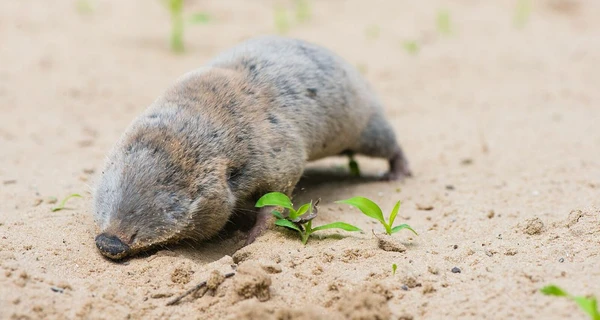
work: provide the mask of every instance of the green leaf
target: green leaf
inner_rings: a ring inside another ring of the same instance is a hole
[[[76,197],[81,198],[82,196],[78,194],[71,194],[62,200],[59,205],[51,209],[52,212],[58,211],[64,209],[65,206],[67,201],[72,198]]]
[[[290,217],[292,220],[305,214],[312,206],[312,201],[309,203],[307,203],[303,205],[298,209],[296,213],[296,217],[293,217],[293,219],[290,215]]]
[[[183,10],[183,0],[167,0],[167,4],[171,13],[175,13],[180,12]]]
[[[274,20],[275,26],[277,30],[280,34],[284,34],[288,32],[291,26],[290,24],[290,20],[288,16],[288,12],[285,8],[278,5],[274,9]]]
[[[393,263],[392,267],[393,274],[394,276],[397,270],[397,266],[398,265],[394,264]]]
[[[515,11],[514,22],[516,26],[520,28],[525,26],[525,25],[529,19],[532,9],[532,0],[518,0],[517,5]]]
[[[406,229],[410,230],[411,231],[416,235],[418,235],[418,233],[407,224],[401,224],[403,225],[399,225],[392,228],[391,233],[393,234],[401,230]]]
[[[451,27],[451,23],[450,14],[448,11],[444,10],[440,10],[437,15],[437,19],[436,19],[438,31],[443,34],[448,35],[452,33]]]
[[[311,11],[310,4],[308,0],[296,0],[295,3],[296,16],[296,20],[301,23],[305,22],[309,20],[311,16]]]
[[[393,226],[393,224],[399,210],[400,204],[401,204],[400,201],[398,201],[392,211],[389,218],[389,226]]]
[[[279,219],[275,221],[275,224],[278,226],[284,227],[295,230],[299,232],[301,232],[301,230],[292,222],[288,220],[284,219]]]
[[[553,296],[568,296],[568,293],[567,293],[556,285],[548,285],[540,290],[543,294]]]
[[[335,202],[337,203],[343,203],[348,204],[357,208],[361,211],[366,215],[379,221],[383,224],[386,224],[384,220],[382,211],[378,205],[369,199],[362,197],[355,197],[348,199]]]
[[[361,229],[355,226],[342,222],[335,222],[330,224],[322,225],[311,229],[312,233],[313,232],[320,230],[331,229],[341,229],[347,231],[361,231]]]
[[[594,320],[600,319],[600,314],[597,308],[597,300],[594,298],[590,298],[579,296],[575,296],[571,298],[574,301],[578,304],[581,309],[585,312]]]
[[[276,217],[279,219],[284,219],[284,218],[281,213],[282,212],[280,212],[277,210],[273,210],[271,213]]]
[[[88,14],[93,13],[94,9],[94,6],[90,0],[78,0],[76,3],[76,7],[78,11],[79,12],[83,14]]]
[[[190,23],[195,24],[205,24],[209,22],[210,22],[211,18],[210,14],[209,14],[205,12],[199,12],[190,16],[189,21]]]
[[[257,207],[272,206],[280,206],[289,209],[293,212],[293,207],[291,202],[288,196],[282,193],[278,192],[272,192],[264,195],[258,200],[255,206]]]
[[[403,44],[404,49],[410,54],[414,55],[418,53],[419,51],[419,44],[415,41],[404,41]]]

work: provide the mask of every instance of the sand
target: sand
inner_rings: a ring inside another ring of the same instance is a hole
[[[387,170],[384,161],[358,157],[365,178],[350,178],[343,167],[347,160],[335,158],[313,163],[296,192],[295,203],[321,198],[319,222],[347,221],[364,229],[364,233],[322,232],[303,246],[293,233],[273,228],[250,246],[242,248],[243,234],[199,244],[190,243],[144,254],[120,263],[109,262],[95,250],[91,191],[108,150],[133,119],[181,74],[199,66],[219,52],[251,36],[275,32],[272,1],[190,1],[188,13],[203,10],[211,14],[213,21],[186,29],[186,53],[176,55],[168,49],[169,16],[158,1],[92,1],[92,12],[77,10],[77,1],[31,1],[1,1],[0,7],[0,314],[1,319],[161,319],[165,318],[244,319],[584,319],[585,315],[570,300],[543,296],[538,290],[551,282],[576,295],[600,295],[600,90],[600,2],[588,0],[534,0],[531,14],[521,27],[514,23],[516,1],[310,1],[313,14],[307,23],[292,25],[287,35],[326,45],[360,68],[379,93],[412,166],[414,177],[402,182],[378,182],[371,178]],[[410,224],[420,236],[403,231],[392,236],[404,252],[383,251],[373,234],[384,230],[356,210],[333,201],[359,195],[374,199],[388,213],[399,199],[403,201],[397,221]],[[212,290],[187,297],[172,307],[166,303],[209,277]],[[438,32],[435,15],[443,9],[450,13],[451,35]],[[84,197],[69,200],[67,209],[52,212],[51,196],[59,199],[76,192]],[[418,41],[418,54],[406,52],[403,41]],[[225,280],[210,274],[215,270],[224,275],[235,267],[239,273]]]

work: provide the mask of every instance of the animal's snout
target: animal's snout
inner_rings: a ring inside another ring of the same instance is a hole
[[[111,259],[119,259],[124,257],[129,252],[130,248],[127,244],[123,243],[117,236],[104,233],[100,233],[95,239],[96,245],[101,253],[105,256]]]

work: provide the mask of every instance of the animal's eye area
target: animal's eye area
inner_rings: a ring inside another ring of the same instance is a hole
[[[131,236],[129,240],[130,245],[132,242],[133,244],[133,242],[137,236],[139,231],[139,229],[136,229]]]
[[[227,181],[231,189],[235,189],[239,187],[240,179],[243,175],[247,164],[240,165],[242,166],[228,168],[227,173]]]

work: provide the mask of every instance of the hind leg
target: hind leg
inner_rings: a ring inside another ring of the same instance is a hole
[[[405,177],[411,177],[412,175],[408,162],[401,147],[398,144],[396,150],[390,159],[388,159],[389,163],[390,170],[384,175],[383,179],[391,181],[395,180],[399,180]]]
[[[377,113],[372,116],[363,132],[362,132],[355,150],[357,152],[372,157],[388,159],[389,165],[389,171],[383,177],[384,180],[400,180],[406,177],[412,176],[408,161],[402,149],[398,143],[394,132],[392,128],[384,118],[382,114]]]

